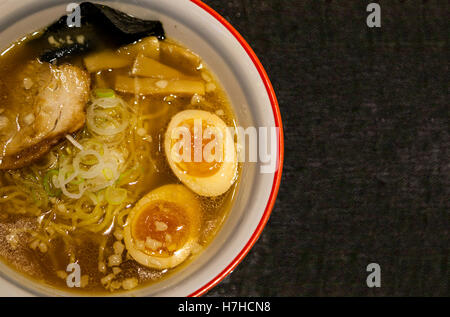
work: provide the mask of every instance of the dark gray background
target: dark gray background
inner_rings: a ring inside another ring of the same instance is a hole
[[[448,57],[449,18],[448,1],[378,1],[382,10],[382,26],[378,29],[369,29],[366,24],[366,6],[369,1],[297,0],[206,0],[205,2],[227,19],[249,42],[268,72],[278,97],[285,131],[285,168],[279,196],[270,220],[261,237],[249,254],[232,274],[206,296],[449,296],[449,156]],[[366,266],[373,261],[381,265],[382,288],[370,289],[366,286]]]

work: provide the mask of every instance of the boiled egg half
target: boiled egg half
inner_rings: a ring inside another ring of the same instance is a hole
[[[164,142],[166,157],[171,168],[174,173],[186,186],[199,195],[211,197],[223,194],[233,185],[236,180],[238,167],[236,149],[231,128],[228,128],[224,121],[216,115],[207,111],[199,110],[185,110],[175,115],[171,120],[167,129]]]
[[[198,242],[201,226],[201,206],[196,196],[183,185],[165,185],[150,192],[137,203],[128,216],[124,232],[125,245],[130,255],[139,263],[148,267],[162,270],[175,267],[185,261],[194,250],[198,250]]]

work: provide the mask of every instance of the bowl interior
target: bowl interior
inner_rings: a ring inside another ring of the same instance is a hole
[[[239,42],[219,21],[193,2],[174,0],[156,0],[103,1],[107,4],[137,17],[161,20],[168,36],[177,40],[200,55],[216,75],[230,98],[239,125],[244,128],[251,127],[275,127],[275,121],[272,106],[263,82],[253,62]],[[274,181],[274,173],[260,174],[261,163],[244,162],[243,172],[231,213],[216,237],[206,250],[191,263],[168,278],[156,284],[125,293],[131,296],[187,296],[212,281],[240,256],[259,225],[268,203]],[[15,1],[3,0],[0,4],[1,15],[0,20],[0,47],[2,51],[18,39],[44,27],[66,13],[66,5],[72,1],[30,0]],[[49,295],[71,295],[71,293],[51,288],[35,282],[16,272],[0,261],[0,296]]]

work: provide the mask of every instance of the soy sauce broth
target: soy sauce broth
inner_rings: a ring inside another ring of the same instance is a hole
[[[41,234],[38,230],[39,224],[52,217],[52,204],[44,208],[33,206],[33,211],[30,216],[27,209],[32,205],[24,205],[20,212],[10,210],[0,201],[0,258],[7,264],[16,270],[41,283],[67,291],[107,294],[111,292],[102,285],[100,280],[112,272],[108,266],[105,273],[99,271],[99,252],[103,248],[104,252],[103,256],[104,262],[113,252],[115,225],[100,233],[85,232],[76,230],[66,235],[61,235],[51,241],[45,246],[37,245],[34,249],[29,246],[34,236]],[[146,193],[164,184],[181,183],[171,171],[166,159],[163,146],[164,134],[171,117],[180,111],[190,109],[199,109],[218,114],[230,126],[237,126],[230,103],[220,84],[204,63],[197,71],[187,71],[183,59],[177,65],[176,60],[170,60],[170,66],[184,73],[188,77],[203,81],[213,88],[208,91],[201,102],[193,101],[193,97],[172,95],[162,96],[140,96],[115,92],[138,112],[140,116],[154,116],[153,120],[147,120],[143,128],[151,141],[148,145],[148,157],[142,162],[148,172],[138,181],[128,186],[130,190],[139,194],[136,201]],[[29,105],[25,103],[19,104],[13,102],[23,89],[23,79],[14,74],[20,74],[29,61],[35,60],[39,55],[40,47],[31,44],[30,39],[40,34],[36,33],[14,44],[0,56],[0,81],[1,115],[13,120],[12,113],[21,111]],[[203,224],[199,243],[203,249],[212,241],[228,215],[239,183],[239,178],[228,192],[218,197],[210,198],[197,196],[202,206]],[[139,264],[129,257],[123,256],[123,260],[116,278],[122,280],[132,277],[137,278],[141,287],[160,281],[191,262],[193,257],[174,269],[159,270],[151,269]],[[91,89],[100,88],[114,88],[114,78],[119,74],[130,74],[129,66],[119,69],[107,69],[91,74]],[[67,288],[64,272],[68,264],[73,260],[80,265],[82,276],[87,276],[88,283],[81,288]],[[9,171],[0,171],[0,187],[14,186],[14,179]],[[64,61],[85,69],[82,55]],[[175,40],[166,38],[166,42],[188,50]],[[68,141],[64,141],[54,146],[63,149],[68,145]],[[125,48],[121,54],[129,54]]]

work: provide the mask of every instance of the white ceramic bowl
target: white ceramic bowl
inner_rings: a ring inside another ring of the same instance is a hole
[[[279,127],[279,133],[276,144],[277,169],[272,173],[264,174],[260,173],[261,163],[244,163],[240,186],[230,215],[215,239],[203,253],[189,265],[169,278],[154,285],[126,293],[132,296],[200,296],[216,285],[237,266],[257,240],[267,222],[274,204],[280,183],[283,158],[283,134],[280,114],[275,94],[265,71],[251,48],[232,26],[217,13],[203,3],[197,0],[123,0],[119,1],[105,1],[106,4],[140,18],[157,19],[161,20],[168,36],[176,39],[199,54],[213,71],[229,95],[240,127]],[[67,0],[0,0],[0,47],[2,51],[14,41],[34,31],[44,27],[66,13]],[[72,294],[40,285],[12,270],[0,262],[0,296],[64,296]]]

